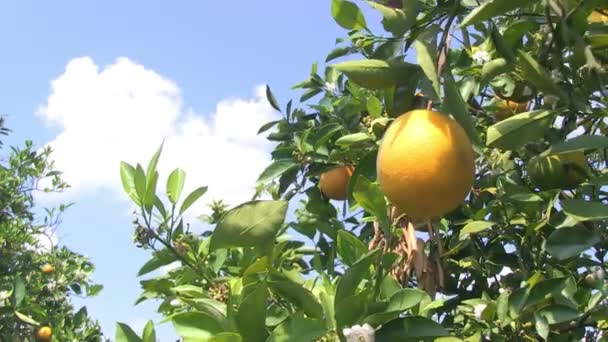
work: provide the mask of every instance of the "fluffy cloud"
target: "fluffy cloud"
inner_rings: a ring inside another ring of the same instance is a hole
[[[256,178],[269,162],[271,145],[263,135],[255,135],[261,125],[278,117],[265,98],[263,86],[257,86],[250,99],[235,98],[225,99],[217,104],[214,112],[203,115],[184,107],[178,85],[154,71],[126,58],[118,58],[113,64],[100,68],[89,56],[71,60],[61,75],[51,82],[51,92],[44,104],[40,106],[37,115],[52,127],[58,128],[59,133],[49,144],[54,151],[52,156],[58,169],[64,172],[64,179],[72,188],[62,195],[62,199],[108,188],[123,199],[127,199],[121,188],[119,172],[119,161],[127,161],[133,165],[138,162],[144,166],[164,139],[165,143],[159,166],[160,177],[158,191],[164,191],[166,178],[174,167],[180,167],[187,172],[185,192],[202,185],[210,186],[205,198],[207,203],[212,199],[222,199],[233,205],[249,199],[253,195]]]

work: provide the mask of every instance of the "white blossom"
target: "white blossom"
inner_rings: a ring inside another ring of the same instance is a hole
[[[351,326],[353,327],[343,329],[343,333],[346,338],[347,342],[375,342],[375,329],[368,324],[366,322],[363,326],[357,325]]]
[[[337,95],[337,87],[336,83],[331,82],[325,82],[325,87],[327,91],[335,95]]]
[[[170,301],[170,305],[173,307],[177,307],[181,305],[181,301],[178,299],[176,298]]]
[[[476,51],[475,51],[471,57],[477,65],[482,65],[490,61],[491,60],[491,56],[490,55],[487,51],[480,49]]]

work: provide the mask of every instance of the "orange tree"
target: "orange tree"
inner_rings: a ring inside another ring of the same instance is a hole
[[[327,56],[323,71],[315,63],[308,78],[294,87],[303,90],[299,107],[290,100],[283,109],[267,87],[268,102],[284,116],[259,128],[275,144],[270,165],[260,175],[255,199],[231,208],[214,203],[213,230],[200,236],[188,230],[181,214],[206,192],[203,186],[180,201],[185,173],[177,168],[165,183],[168,201],[156,195],[158,150],[146,169],[122,163],[121,174],[125,190],[140,207],[135,235],[144,248],[153,249],[153,258],[141,268],[140,275],[177,260],[181,266],[167,274],[142,281],[142,299],[162,299],[159,309],[186,340],[199,341],[537,341],[606,340],[600,331],[608,329],[607,284],[605,280],[608,208],[606,162],[608,149],[605,68],[608,57],[607,3],[597,0],[422,0],[359,2],[331,0],[331,15],[347,33]],[[378,35],[368,25],[361,5],[378,10],[386,34]],[[119,323],[118,335],[142,341],[129,327]],[[289,237],[290,228],[306,238],[302,241]],[[293,219],[286,216],[289,203],[295,206]],[[153,326],[150,322],[144,341],[149,341]]]
[[[22,148],[13,147],[0,166],[0,342],[50,341],[83,341],[92,342],[103,341],[99,324],[88,316],[86,306],[75,311],[69,297],[76,296],[94,296],[102,289],[101,285],[93,283],[90,278],[95,266],[87,258],[63,246],[59,247],[52,244],[49,236],[59,223],[60,215],[68,206],[63,204],[55,208],[45,208],[43,216],[36,213],[33,191],[60,191],[68,185],[60,179],[60,174],[49,160],[51,150],[46,148],[39,152],[34,150],[31,142],[27,141]],[[0,117],[0,133],[6,135],[9,131]],[[43,189],[39,187],[39,182],[48,179],[50,186]]]

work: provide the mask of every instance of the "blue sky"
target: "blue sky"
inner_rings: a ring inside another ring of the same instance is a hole
[[[99,319],[106,333],[113,338],[115,321],[127,322],[140,329],[147,319],[159,320],[153,304],[132,305],[141,291],[135,273],[150,255],[132,244],[130,205],[119,188],[118,161],[146,162],[163,138],[169,137],[162,165],[161,180],[172,167],[184,167],[188,173],[187,186],[209,185],[210,193],[203,201],[224,195],[234,204],[249,197],[253,181],[268,162],[269,146],[254,133],[260,125],[278,114],[269,109],[260,93],[260,86],[269,83],[283,107],[289,98],[300,97],[290,87],[306,78],[313,62],[322,62],[337,38],[347,34],[331,18],[329,1],[180,1],[176,2],[118,1],[91,2],[66,0],[57,2],[11,0],[0,3],[0,70],[1,112],[7,116],[7,126],[14,131],[5,143],[12,145],[31,139],[39,147],[49,143],[55,150],[54,158],[73,189],[60,197],[39,197],[40,205],[51,205],[71,200],[76,204],[68,210],[57,232],[58,242],[89,256],[97,267],[93,279],[106,287],[98,297],[84,301],[93,317]],[[157,327],[160,341],[170,341],[175,337],[169,324]],[[373,30],[380,35],[378,15],[364,8]],[[220,156],[231,158],[226,164],[217,160]]]

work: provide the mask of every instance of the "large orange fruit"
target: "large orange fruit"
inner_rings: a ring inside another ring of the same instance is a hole
[[[319,185],[321,191],[326,197],[337,200],[343,200],[347,198],[348,183],[351,177],[354,168],[351,166],[341,166],[330,169],[322,174],[321,173]]]
[[[39,342],[50,342],[52,337],[52,329],[48,326],[43,326],[37,330],[36,333],[36,341]]]
[[[448,213],[460,205],[470,191],[475,177],[474,157],[471,142],[463,128],[453,119],[441,113],[421,109],[417,109],[402,114],[387,129],[379,148],[377,162],[378,181],[383,192],[400,213],[404,213],[416,219],[433,219]]]

